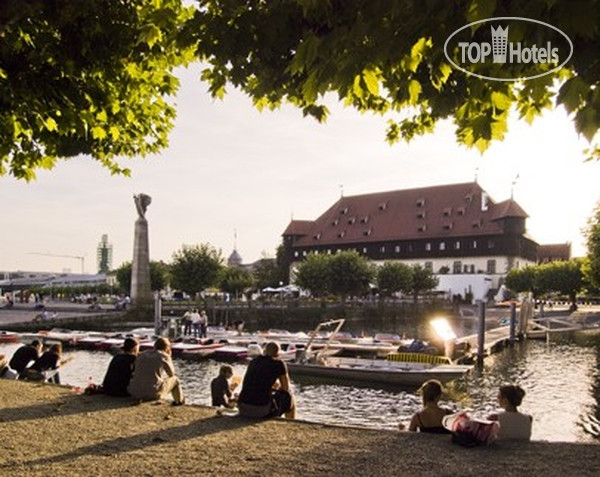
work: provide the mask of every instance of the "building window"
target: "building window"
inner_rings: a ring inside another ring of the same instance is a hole
[[[444,224],[443,227],[444,230],[451,230],[453,227],[452,223],[446,223],[448,224]]]
[[[426,216],[426,212],[424,211],[422,211],[417,213],[417,218],[422,219],[424,219]]]
[[[490,274],[495,274],[496,272],[496,261],[495,259],[491,259],[487,261],[487,273]]]
[[[338,234],[338,238],[343,238],[345,235],[345,231],[343,231]]]
[[[409,244],[408,246],[408,250],[409,252],[413,252],[414,248],[413,249],[413,244]]]
[[[425,199],[423,198],[419,199],[418,199],[416,203],[417,207],[423,207],[425,204]]]
[[[460,241],[456,241],[454,245],[455,250],[460,250],[461,246],[461,242]]]
[[[396,253],[400,253],[401,249],[400,245],[396,245],[394,250],[395,252]]]
[[[316,240],[320,240],[321,236],[321,233],[320,232],[316,234],[315,233],[314,238]]]
[[[306,251],[302,251],[302,254],[305,258],[307,254],[307,252]]]
[[[362,249],[364,254],[367,254],[368,251],[367,247],[363,247],[363,249]]]
[[[489,240],[488,243],[488,249],[493,249],[495,246],[495,244],[493,240]]]
[[[365,223],[364,224],[368,223],[369,219],[369,216],[368,215],[366,216],[361,219],[361,223]]]
[[[429,261],[427,261],[426,263],[425,261],[424,267],[426,270],[433,271],[433,262]]]
[[[460,261],[457,261],[453,262],[453,273],[456,274],[460,274],[462,269],[462,262]]]
[[[352,217],[348,219],[348,224],[354,224],[356,220],[356,218],[354,217]]]
[[[346,207],[341,210],[341,214],[343,215],[347,214],[348,210],[348,208]]]
[[[465,264],[463,267],[463,271],[465,274],[469,272],[469,265]]]
[[[327,253],[329,256],[332,252],[331,249],[327,249]]]
[[[477,249],[477,240],[473,240],[472,244],[472,248],[475,249]]]
[[[452,212],[452,208],[450,207],[447,207],[443,209],[443,214],[445,217],[449,217],[450,216]]]
[[[387,206],[387,202],[384,202],[379,204],[379,210],[383,210],[382,211],[386,210]]]
[[[418,227],[418,231],[420,232],[424,232],[426,229],[426,225],[424,224],[419,226]]]
[[[431,251],[431,243],[427,242],[425,245],[425,250],[427,251]]]
[[[299,252],[297,251],[294,252],[294,257],[297,258],[299,256]]]
[[[457,209],[457,211],[458,215],[463,216],[465,215],[465,208],[463,207],[461,207]]]
[[[339,220],[338,219],[334,219],[332,222],[333,227],[334,226],[337,226],[339,222]]]
[[[442,251],[446,249],[446,245],[445,242],[440,242],[439,246],[439,250],[443,250]]]

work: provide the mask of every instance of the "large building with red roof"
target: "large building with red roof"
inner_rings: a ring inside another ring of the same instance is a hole
[[[512,198],[497,203],[475,182],[342,197],[315,220],[292,220],[283,233],[283,241],[287,260],[293,272],[293,264],[302,260],[310,253],[334,253],[345,250],[355,250],[377,263],[388,261],[400,261],[410,265],[419,264],[438,274],[485,274],[491,278],[492,287],[498,287],[500,279],[511,269],[537,264],[538,244],[526,234],[526,213]]]

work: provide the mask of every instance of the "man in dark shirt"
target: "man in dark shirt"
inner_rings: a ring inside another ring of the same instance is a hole
[[[295,408],[293,396],[291,395],[289,375],[286,364],[278,358],[280,347],[276,342],[268,342],[265,348],[264,354],[253,359],[248,366],[243,382],[242,390],[238,400],[238,406],[241,416],[260,418],[279,416],[284,415],[291,419],[295,418]]]
[[[23,379],[25,375],[25,371],[31,362],[35,362],[38,358],[42,350],[42,345],[40,341],[34,340],[31,344],[22,346],[15,351],[9,363],[10,368],[18,373],[20,379]]]
[[[137,340],[133,338],[126,338],[123,345],[123,352],[113,357],[110,363],[103,381],[102,387],[105,394],[113,396],[128,396],[127,388],[132,376],[135,364],[136,357],[139,351],[139,345]]]

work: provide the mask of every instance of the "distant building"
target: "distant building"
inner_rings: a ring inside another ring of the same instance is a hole
[[[378,265],[388,261],[399,261],[412,265],[418,264],[437,274],[454,275],[485,274],[489,279],[489,287],[496,288],[510,269],[537,263],[538,244],[526,235],[526,213],[512,198],[496,204],[478,183],[473,182],[342,197],[314,221],[292,220],[282,235],[286,262],[293,274],[294,263],[304,260],[309,253],[331,254],[346,250],[355,250]]]
[[[235,248],[229,256],[227,262],[228,267],[235,267],[239,268],[242,266],[243,260],[241,256]]]
[[[538,263],[546,263],[556,261],[567,261],[571,259],[571,244],[572,243],[568,242],[563,244],[550,244],[540,245],[538,249]]]
[[[97,268],[99,274],[105,274],[109,272],[112,268],[113,246],[108,241],[108,235],[104,234],[101,238],[101,240],[97,248]]]

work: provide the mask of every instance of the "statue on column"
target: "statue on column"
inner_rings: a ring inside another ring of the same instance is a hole
[[[148,205],[150,205],[152,200],[150,196],[141,192],[140,194],[134,195],[134,199],[135,205],[140,219],[145,219],[145,213],[147,209]]]

